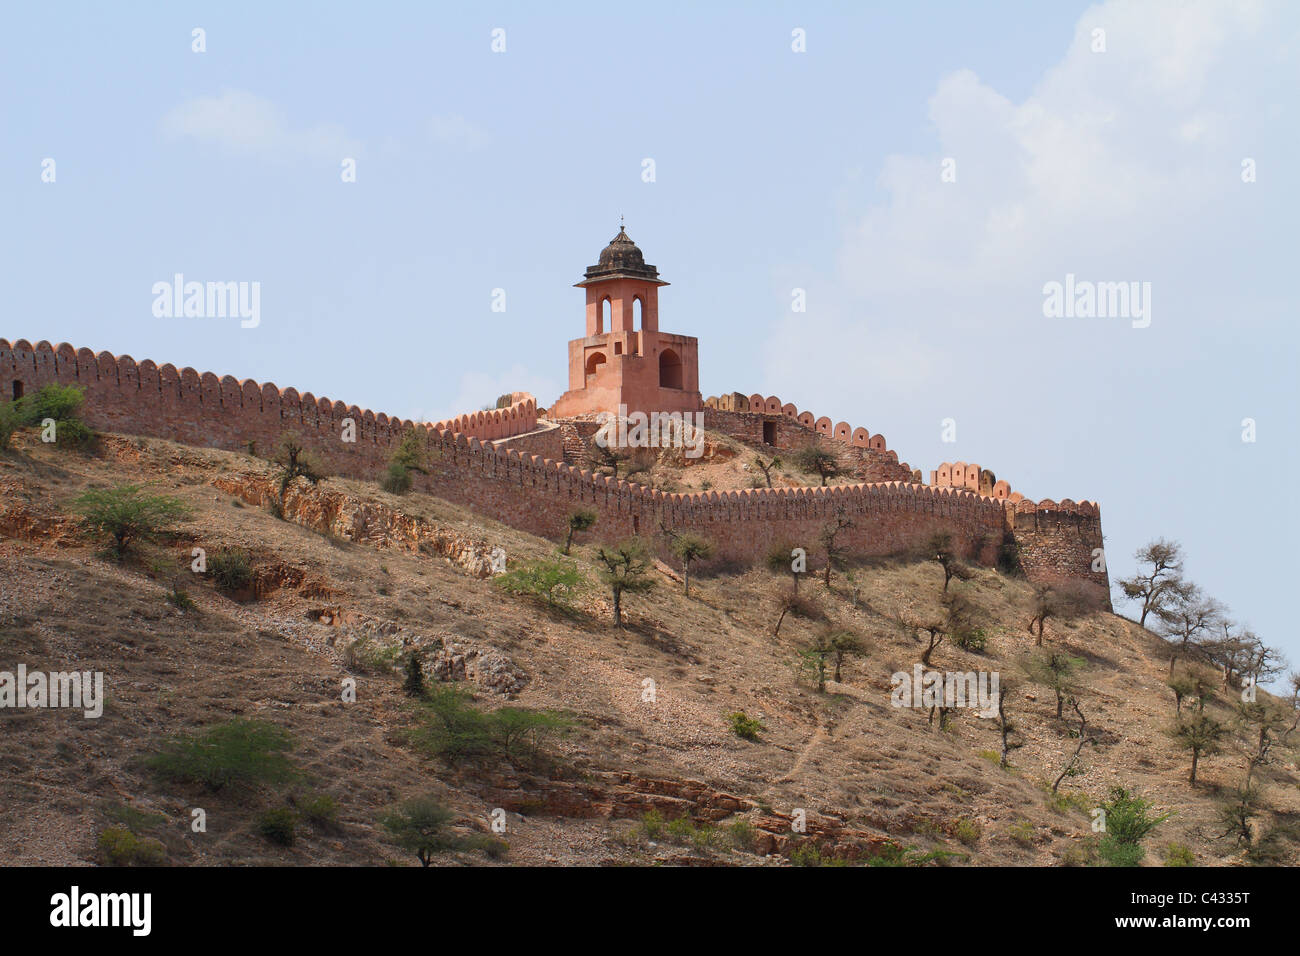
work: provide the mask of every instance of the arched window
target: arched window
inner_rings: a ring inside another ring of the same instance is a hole
[[[605,364],[607,360],[605,355],[600,352],[593,352],[587,359],[585,370],[586,381],[589,383]]]
[[[659,356],[659,381],[660,387],[665,388],[681,389],[683,385],[683,376],[681,359],[673,349],[665,349]]]
[[[602,333],[608,328],[612,331],[613,327],[612,318],[612,305],[610,297],[605,297],[600,304],[597,323],[597,334]]]
[[[633,303],[633,329],[638,330],[644,329],[644,304],[641,296],[635,296]]]

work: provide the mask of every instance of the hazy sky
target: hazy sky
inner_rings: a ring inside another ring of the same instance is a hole
[[[1300,119],[1300,4],[1188,3],[604,4],[10,4],[0,15],[0,269],[7,309],[0,336],[45,339],[287,385],[391,414],[434,418],[478,408],[507,390],[529,389],[546,405],[565,388],[566,341],[583,333],[583,292],[572,287],[626,217],[628,232],[662,273],[661,328],[700,337],[702,390],[761,392],[884,435],[902,459],[927,472],[945,459],[979,462],[1029,497],[1099,501],[1113,578],[1131,571],[1133,549],[1160,534],[1185,543],[1191,576],[1300,662],[1285,576],[1295,539],[1297,238]],[[236,319],[156,318],[151,287],[179,273],[192,280],[260,282],[260,326],[245,330]],[[1044,285],[1076,281],[1150,283],[1149,320],[1044,316]],[[806,290],[807,312],[792,312],[793,289]],[[506,312],[492,312],[493,289],[505,289]],[[346,158],[356,160],[356,182],[341,181]],[[942,441],[942,420],[955,421],[956,442]],[[1245,418],[1255,420],[1256,442],[1242,442]],[[203,28],[206,52],[193,52],[193,29]]]

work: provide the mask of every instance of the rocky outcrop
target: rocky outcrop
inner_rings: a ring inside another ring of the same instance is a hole
[[[219,476],[211,482],[215,487],[250,504],[270,508],[278,506],[283,518],[324,534],[382,549],[395,548],[435,555],[476,577],[485,578],[492,574],[492,547],[483,539],[441,526],[375,501],[365,501],[352,495],[300,480],[290,487],[281,503],[277,481],[263,475],[246,473]]]

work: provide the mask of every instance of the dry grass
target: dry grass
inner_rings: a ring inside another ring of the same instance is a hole
[[[0,541],[0,644],[5,668],[22,659],[31,669],[103,670],[110,699],[101,721],[49,711],[1,711],[0,805],[3,863],[89,863],[112,806],[126,804],[164,817],[145,834],[163,840],[173,863],[367,864],[404,857],[385,842],[376,818],[399,798],[436,791],[458,812],[462,830],[482,830],[508,778],[543,805],[546,785],[498,766],[450,768],[415,753],[402,739],[411,718],[397,674],[358,676],[358,703],[339,700],[346,671],[339,628],[319,623],[321,609],[337,610],[345,621],[395,622],[407,632],[473,644],[505,654],[530,677],[516,704],[572,711],[578,727],[559,747],[560,785],[588,788],[596,805],[618,772],[655,780],[696,781],[778,814],[804,807],[811,817],[921,848],[961,851],[975,864],[1054,864],[1090,833],[1087,809],[1121,783],[1177,814],[1157,831],[1151,850],[1174,841],[1190,845],[1201,864],[1235,861],[1233,848],[1212,840],[1215,789],[1232,786],[1242,774],[1244,737],[1202,764],[1203,787],[1187,786],[1187,760],[1164,733],[1174,713],[1159,640],[1110,613],[1047,626],[1049,642],[1089,661],[1082,703],[1098,743],[1084,750],[1081,774],[1062,783],[1078,805],[1054,810],[1042,786],[1058,774],[1076,745],[1047,688],[1020,684],[1008,705],[1026,740],[1006,772],[982,754],[998,747],[997,723],[964,710],[943,733],[920,711],[890,706],[890,674],[912,668],[922,650],[892,619],[938,612],[942,573],[933,565],[882,561],[837,574],[833,591],[810,579],[800,590],[819,601],[831,622],[858,632],[871,646],[823,696],[794,680],[794,661],[823,624],[791,617],[772,638],[778,600],[790,581],[762,570],[694,575],[691,599],[664,573],[654,594],[628,596],[629,627],[616,632],[589,556],[599,526],[574,549],[587,582],[576,615],[550,614],[424,554],[337,541],[233,500],[210,484],[215,477],[262,468],[254,458],[151,440],[109,438],[98,458],[24,442],[0,460],[0,489],[11,506],[55,521],[83,488],[147,479],[197,509],[180,539],[152,547],[124,567],[105,561],[67,526]],[[290,729],[298,743],[294,758],[312,780],[298,789],[329,793],[340,805],[340,825],[329,833],[305,827],[295,847],[275,847],[255,834],[255,815],[285,801],[287,790],[212,795],[161,782],[138,764],[165,735],[236,716],[260,717]],[[626,838],[627,823],[586,816],[511,815],[508,862],[592,863],[673,861],[687,850],[650,849]],[[996,670],[1008,676],[1033,642],[1026,629],[1032,590],[1022,582],[981,569],[958,587],[982,610],[989,639],[984,655],[940,645],[932,663],[939,670]],[[367,483],[330,479],[326,485],[501,544],[513,561],[553,557],[557,547],[429,496],[390,496]],[[256,600],[238,604],[181,570],[193,546],[245,549],[258,567],[294,571]],[[1295,750],[1286,750],[1265,780],[1268,800],[1290,814],[1299,813]],[[738,739],[725,718],[736,710],[760,719],[767,728],[755,742]],[[183,614],[164,601],[176,574],[198,607]],[[745,852],[691,849],[724,862],[760,862]],[[189,833],[190,810],[208,810],[208,834]],[[645,680],[653,679],[657,700],[644,700]]]

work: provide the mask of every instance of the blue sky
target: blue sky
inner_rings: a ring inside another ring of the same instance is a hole
[[[1300,659],[1283,577],[1297,529],[1288,476],[1296,471],[1296,246],[1300,9],[1288,3],[890,4],[263,5],[249,4],[10,5],[0,16],[0,258],[8,314],[0,335],[80,345],[290,386],[389,413],[434,418],[479,407],[507,390],[530,389],[545,405],[565,388],[565,342],[583,331],[582,292],[571,287],[626,217],[628,231],[671,284],[661,295],[661,327],[699,337],[703,391],[762,392],[884,435],[904,460],[927,471],[945,459],[979,462],[1031,498],[1089,498],[1101,503],[1112,575],[1129,573],[1133,549],[1158,534],[1184,542],[1191,575],[1266,638]],[[261,325],[243,330],[236,319],[155,318],[151,287],[179,272],[194,280],[261,282]],[[1045,318],[1042,286],[1065,278],[1152,283],[1151,326],[1137,329],[1126,318]],[[356,159],[357,182],[341,182],[342,158]],[[807,312],[791,312],[792,289],[806,289]],[[193,28],[206,30],[206,53],[191,51]],[[1257,441],[1242,442],[1242,419],[1256,420]],[[957,442],[940,440],[945,418],[956,420]],[[495,288],[506,290],[506,312],[490,311]],[[955,160],[956,182],[940,181],[943,160]],[[491,51],[493,29],[505,29],[505,53]],[[806,30],[806,53],[791,50],[794,29]],[[40,181],[45,158],[55,160],[56,182]],[[1242,160],[1255,162],[1256,182],[1242,182]],[[642,181],[644,159],[655,161],[655,182]]]

